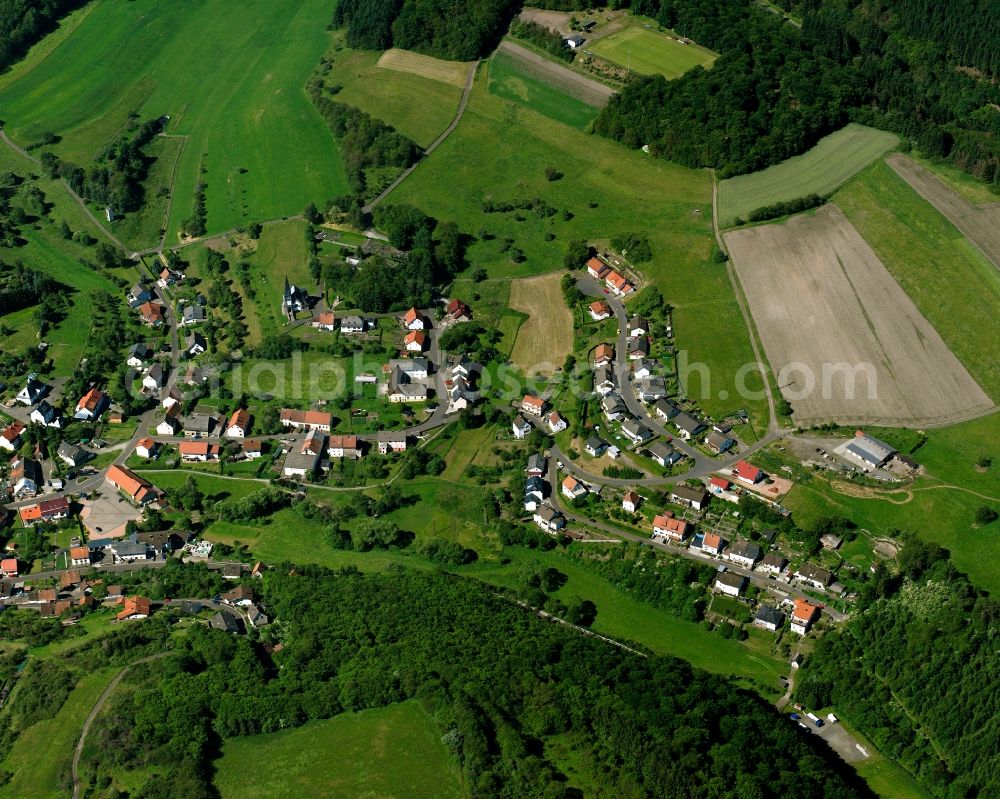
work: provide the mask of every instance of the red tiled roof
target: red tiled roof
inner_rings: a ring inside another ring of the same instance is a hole
[[[116,620],[122,620],[134,615],[142,615],[147,616],[150,614],[151,604],[149,599],[139,596],[133,596],[125,598],[122,611],[116,615]]]
[[[722,540],[720,535],[713,533],[708,533],[704,535],[703,546],[718,549],[721,544]]]
[[[419,314],[415,307],[411,307],[403,316],[403,320],[407,325],[415,321],[419,318]]]
[[[24,430],[24,424],[19,421],[13,421],[10,425],[5,428],[2,433],[2,437],[9,442],[13,443]]]
[[[89,558],[90,554],[88,547],[84,546],[80,546],[76,547],[72,547],[69,552],[70,560],[77,559]]]
[[[77,405],[77,410],[86,410],[91,412],[95,411],[98,406],[101,402],[103,398],[103,392],[96,388],[91,388],[79,401]]]
[[[805,623],[813,621],[821,608],[805,600],[796,598],[794,601],[794,608],[792,614],[792,618]]]
[[[181,455],[218,455],[219,451],[219,445],[201,441],[183,441],[178,444],[178,449]]]
[[[107,479],[115,485],[118,489],[123,491],[137,501],[143,501],[152,491],[152,485],[126,468],[113,464],[107,471]]]
[[[740,460],[733,468],[733,473],[740,478],[752,482],[756,482],[762,474],[761,470],[744,460]]]
[[[426,337],[422,331],[411,331],[404,337],[404,344],[408,345],[408,344],[416,342],[422,347],[426,339]]]
[[[600,274],[608,270],[609,268],[606,264],[596,257],[591,257],[586,264],[588,270],[592,270]]]
[[[280,420],[300,424],[320,426],[330,426],[332,423],[332,417],[330,413],[315,411],[301,411],[287,408],[280,411]]]
[[[713,476],[710,481],[711,485],[719,488],[723,490],[727,490],[730,486],[730,481],[724,478],[718,477]]]
[[[249,424],[250,418],[249,412],[244,409],[238,409],[232,414],[226,428],[237,427],[242,430],[246,430]]]
[[[544,402],[541,398],[526,394],[522,401],[522,406],[527,406],[539,409],[543,408]]]

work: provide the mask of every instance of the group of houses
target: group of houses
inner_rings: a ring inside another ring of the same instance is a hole
[[[524,506],[525,510],[531,512],[533,522],[546,532],[553,534],[561,532],[566,526],[566,520],[562,513],[551,504],[551,488],[547,479],[547,459],[543,454],[533,453],[528,458],[525,472],[526,476]]]
[[[586,264],[588,275],[595,280],[602,282],[611,293],[619,297],[625,297],[635,292],[635,285],[602,260],[596,256],[589,259]]]

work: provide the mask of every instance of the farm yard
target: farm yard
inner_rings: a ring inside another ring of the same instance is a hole
[[[683,43],[673,34],[662,33],[636,19],[631,24],[591,44],[585,43],[585,50],[600,58],[640,74],[649,75],[660,74],[669,80],[678,77],[696,66],[710,67],[717,57],[715,53],[691,43]]]
[[[224,744],[222,757],[217,763],[216,784],[223,799],[288,799],[305,795],[393,797],[435,797],[445,799],[462,796],[458,769],[443,743],[433,718],[416,701],[343,715],[282,732],[230,739]]]
[[[447,127],[457,108],[468,71],[468,65],[460,62],[450,62],[400,50],[389,50],[382,53],[337,47],[327,54],[333,66],[327,77],[327,83],[342,86],[337,96],[339,101],[358,108],[387,123],[425,148]]]
[[[126,4],[99,0],[55,49],[43,42],[44,53],[29,58],[26,66],[0,79],[0,99],[9,136],[23,146],[39,140],[46,131],[62,138],[52,149],[61,157],[83,165],[121,131],[132,111],[145,121],[169,114],[168,133],[187,137],[177,167],[167,241],[173,242],[182,221],[191,215],[196,183],[206,182],[207,222],[210,231],[222,231],[253,220],[297,213],[310,201],[319,203],[347,189],[343,164],[333,137],[305,94],[304,85],[330,43],[331,35],[315,22],[330,15],[322,0],[286,1],[240,7],[239,24],[234,26],[232,5],[222,0],[197,0],[182,7],[143,0]],[[207,82],[199,64],[213,63],[212,80]]]
[[[1000,401],[1000,329],[995,322],[1000,316],[1000,272],[943,216],[885,163],[880,162],[861,173],[834,196],[837,205],[879,257],[881,261],[981,387],[996,401]]]
[[[718,188],[718,210],[720,227],[731,226],[737,218],[746,218],[751,211],[772,204],[789,201],[812,194],[827,196],[898,143],[898,138],[893,134],[852,123],[820,140],[815,146],[802,155],[794,157],[761,171],[729,178],[720,182]]]
[[[572,315],[563,298],[560,285],[561,273],[554,272],[543,276],[514,280],[511,285],[510,304],[512,308],[528,315],[528,319],[520,326],[511,355],[512,362],[527,375],[542,373],[551,374],[561,366],[566,356],[573,350],[573,324]]]
[[[797,217],[787,222],[726,233],[725,238],[758,328],[765,351],[783,394],[790,400],[798,424],[831,421],[893,425],[925,425],[951,423],[994,407],[990,400],[911,301],[840,210],[829,204],[813,215]],[[840,364],[872,366],[876,384],[870,387],[864,374],[851,381],[856,392],[851,400],[847,374],[832,374],[829,367]],[[811,388],[804,372],[808,371],[815,383]]]
[[[587,85],[584,78],[557,65],[546,62],[540,64],[527,58],[533,54],[505,41],[489,61],[489,91],[501,99],[517,103],[558,122],[583,130],[591,123],[611,93],[601,84]]]
[[[942,181],[931,171],[904,155],[898,153],[888,157],[887,162],[898,175],[951,222],[991,261],[996,268],[1000,270],[1000,201],[982,205],[974,205]]]

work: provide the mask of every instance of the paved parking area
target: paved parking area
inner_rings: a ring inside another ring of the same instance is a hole
[[[862,752],[858,747],[858,741],[839,723],[833,724],[826,722],[823,727],[817,728],[807,719],[803,717],[802,721],[807,725],[808,730],[799,730],[805,734],[811,734],[822,738],[846,763],[854,763],[866,760],[869,756],[868,751]]]
[[[86,500],[82,502],[81,519],[86,527],[91,538],[112,538],[125,537],[125,527],[128,521],[140,518],[141,512],[116,494],[110,493],[105,493],[92,500]]]

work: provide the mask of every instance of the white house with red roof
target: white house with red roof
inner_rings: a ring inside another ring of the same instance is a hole
[[[563,495],[570,499],[575,499],[584,496],[587,492],[587,488],[579,481],[570,475],[567,475],[562,482],[561,487]]]
[[[760,469],[752,465],[745,460],[740,460],[732,467],[732,474],[735,479],[749,485],[754,485],[765,479],[767,475]]]
[[[611,317],[611,311],[607,303],[600,301],[595,301],[589,305],[589,314],[594,321],[602,321]]]
[[[656,516],[653,521],[652,528],[652,537],[655,539],[665,540],[682,541],[687,537],[691,527],[687,521],[673,517],[672,513],[664,513]]]
[[[521,402],[521,412],[536,416],[541,416],[545,407],[545,401],[541,398],[530,395],[525,395]]]
[[[401,321],[404,328],[411,331],[418,330],[423,330],[425,326],[423,319],[415,307],[411,307],[403,316]]]
[[[555,434],[568,428],[568,423],[562,418],[558,412],[554,411],[548,416],[547,421],[548,427],[551,433]]]
[[[596,280],[602,280],[611,269],[602,261],[596,257],[591,257],[586,263],[588,274],[590,277]]]

